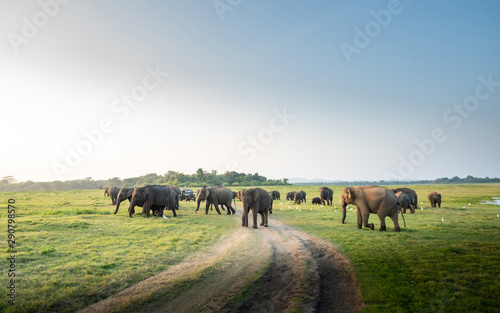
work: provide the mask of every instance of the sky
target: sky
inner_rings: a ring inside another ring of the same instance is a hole
[[[96,1],[40,0],[40,1],[0,1],[0,95],[2,119],[0,177],[11,176],[20,181],[126,178],[152,173],[163,174],[170,170],[192,175],[199,167],[207,171],[257,173],[271,179],[294,178],[344,180],[432,179],[452,176],[500,177],[500,39],[500,1],[361,1],[355,0],[323,1],[263,0]]]

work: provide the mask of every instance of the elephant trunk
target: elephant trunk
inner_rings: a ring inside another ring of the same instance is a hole
[[[345,221],[346,216],[346,212],[347,204],[343,198],[342,198],[341,202],[342,212],[342,224],[346,224]]]
[[[198,211],[200,206],[201,198],[202,197],[198,196],[197,203],[197,207],[195,211],[196,213]]]

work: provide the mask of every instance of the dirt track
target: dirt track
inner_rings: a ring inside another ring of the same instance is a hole
[[[360,296],[354,280],[348,271],[349,263],[331,244],[293,229],[285,224],[270,218],[268,228],[260,227],[256,230],[249,228],[241,228],[221,239],[209,249],[188,257],[185,261],[81,311],[84,312],[247,312],[286,312],[294,308],[300,308],[302,312],[359,312],[361,308]],[[243,300],[234,299],[235,295],[241,294],[252,281],[255,273],[260,271],[265,273],[254,283],[253,293],[247,292]],[[170,290],[179,290],[179,286],[191,281],[196,281],[177,294],[172,294]],[[205,277],[197,275],[204,270],[211,273]],[[239,208],[237,217],[241,218],[241,208]]]

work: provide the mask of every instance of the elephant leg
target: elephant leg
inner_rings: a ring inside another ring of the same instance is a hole
[[[257,222],[258,208],[253,208],[253,228],[255,229],[259,228],[257,226]]]
[[[218,203],[214,203],[215,208],[218,214],[220,215],[221,213],[219,209],[219,204]]]
[[[247,227],[248,227],[248,216],[246,211],[244,209],[242,216],[242,226]]]
[[[324,205],[325,205],[325,202],[323,198],[321,198],[321,204]],[[328,203],[328,202],[327,201],[327,203]]]
[[[261,222],[260,226],[264,226],[265,225],[265,221],[264,212],[260,212],[259,214],[261,217]]]
[[[371,229],[372,230],[374,230],[374,223],[368,224],[369,214],[370,214],[368,210],[365,211],[367,212],[363,212],[363,210],[359,208],[357,209],[361,211],[361,215],[363,226],[364,226]]]
[[[395,230],[396,232],[400,232],[400,227],[398,221],[398,216],[397,211],[396,213],[391,215],[390,217],[394,224]]]
[[[357,212],[357,225],[358,229],[361,229],[362,227],[362,220],[361,211],[358,207]]]
[[[386,231],[385,216],[383,216],[379,215],[380,223],[380,227],[379,231]]]

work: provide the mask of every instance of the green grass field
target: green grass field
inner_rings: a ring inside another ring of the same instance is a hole
[[[0,200],[4,208],[0,212],[4,241],[0,294],[0,311],[12,312],[74,311],[107,297],[180,261],[190,253],[209,246],[222,236],[240,225],[240,220],[234,216],[218,215],[213,210],[209,215],[193,214],[195,203],[182,202],[177,218],[172,218],[171,211],[166,211],[167,220],[157,217],[145,218],[137,214],[133,219],[128,218],[126,210],[128,203],[123,203],[117,215],[112,214],[114,210],[109,198],[104,198],[102,190],[79,191],[0,193]],[[350,260],[361,289],[365,312],[500,312],[500,206],[480,202],[500,196],[500,185],[421,185],[409,187],[417,191],[419,198],[419,210],[413,215],[405,214],[407,228],[402,227],[401,233],[395,233],[392,221],[387,219],[387,232],[383,233],[366,229],[358,230],[356,224],[356,209],[348,210],[345,226],[341,224],[342,213],[339,205],[342,188],[334,185],[334,206],[311,205],[310,200],[319,194],[317,186],[266,187],[267,191],[277,189],[282,193],[282,201],[275,201],[273,219],[277,219],[336,245]],[[9,251],[7,247],[7,201],[10,197],[16,200],[16,306],[8,306],[8,279],[7,275]],[[296,205],[284,200],[287,191],[302,189],[307,192],[308,204]],[[431,191],[439,191],[443,197],[442,208],[430,208],[426,195]],[[379,221],[377,215],[371,215],[370,219],[378,230]]]

